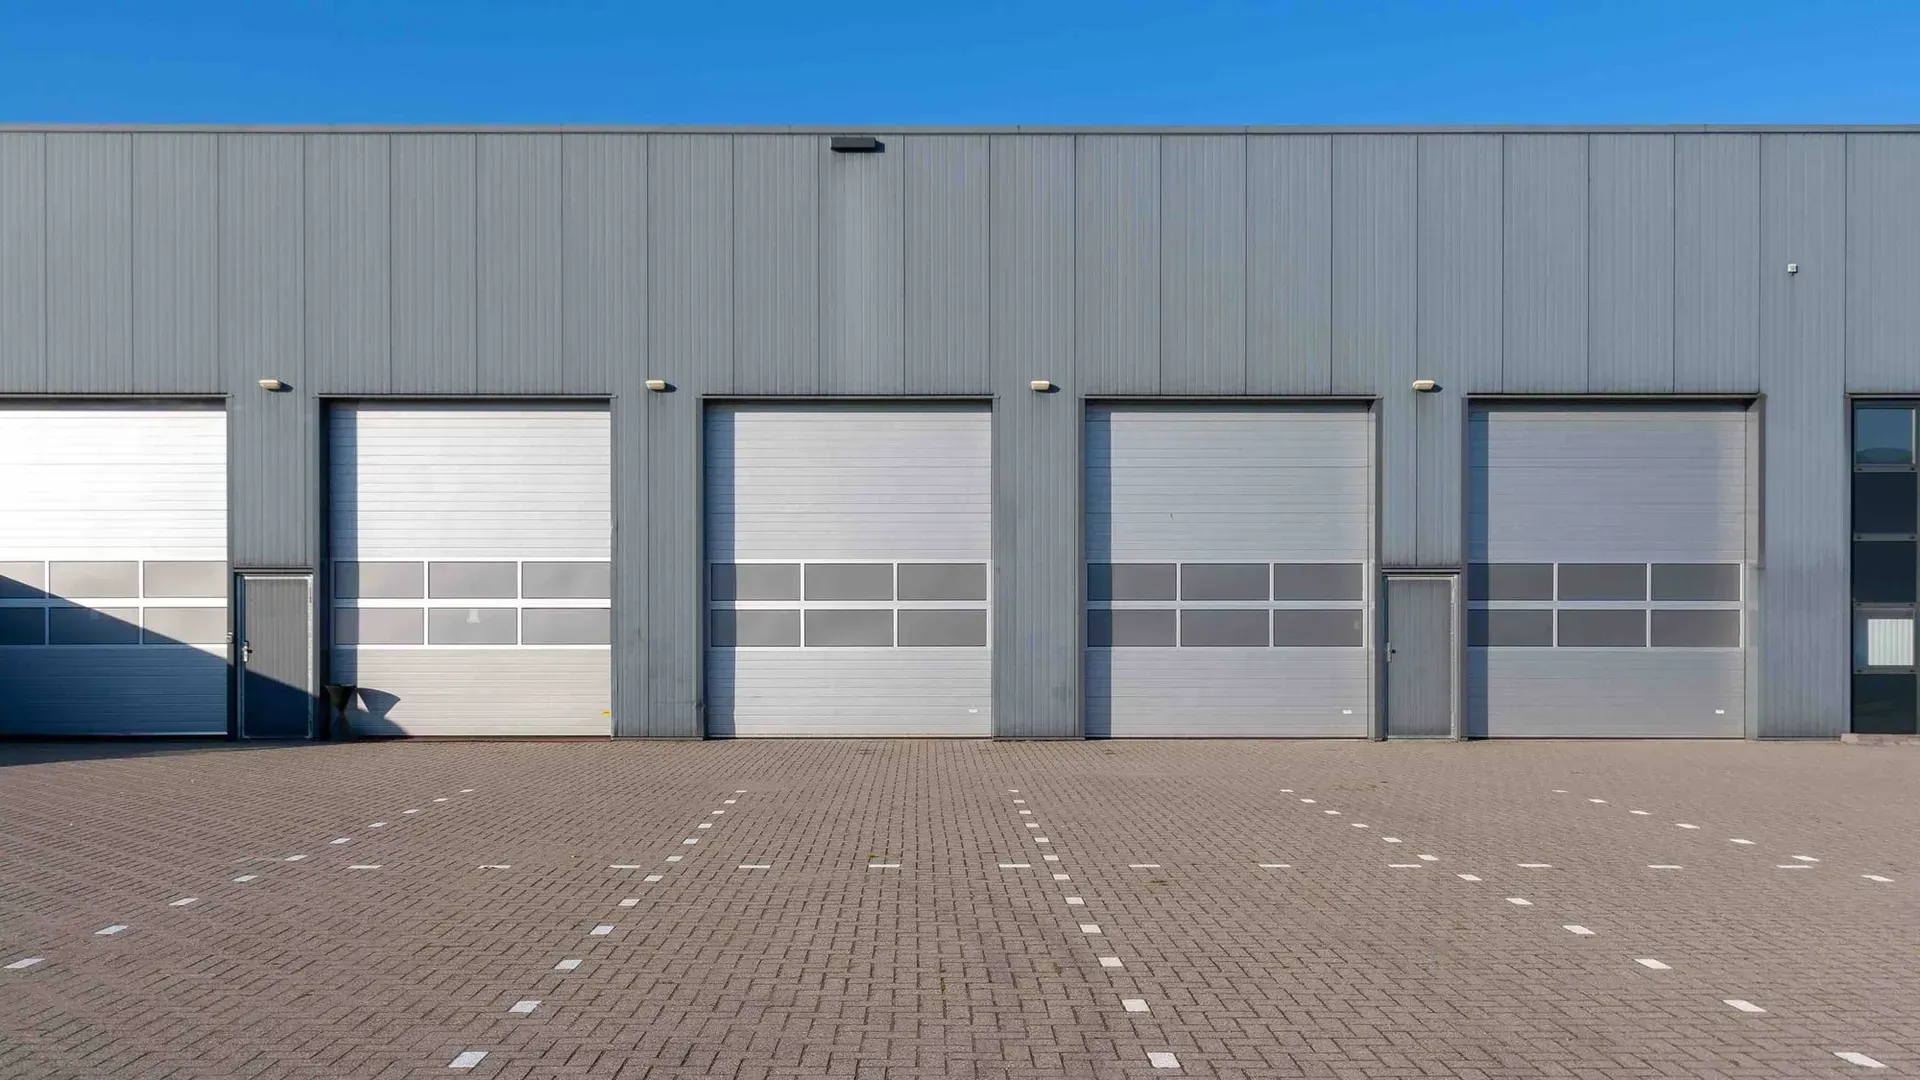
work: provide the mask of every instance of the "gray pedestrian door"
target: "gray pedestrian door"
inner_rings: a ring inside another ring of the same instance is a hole
[[[1447,576],[1389,576],[1386,588],[1386,674],[1387,692],[1386,733],[1393,738],[1445,738],[1454,735],[1454,670],[1455,580]]]
[[[239,734],[249,738],[306,738],[311,736],[316,698],[312,667],[312,641],[311,577],[303,575],[273,574],[244,574],[240,575],[236,657],[239,663]]]

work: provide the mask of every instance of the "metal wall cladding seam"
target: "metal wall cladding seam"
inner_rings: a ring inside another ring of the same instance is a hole
[[[1087,394],[1152,394],[1160,391],[1161,341],[1161,139],[1153,136],[1076,136],[1076,200],[1072,219],[1076,245],[1076,371]]]
[[[132,387],[133,363],[131,155],[132,137],[124,134],[78,133],[50,137],[47,146],[47,240],[47,390],[56,393],[123,393]]]
[[[229,465],[234,491],[231,525],[233,560],[240,567],[314,567],[319,530],[319,405],[310,387],[305,318],[304,139],[298,136],[221,135],[218,230],[218,353],[228,405],[233,453]],[[256,385],[261,378],[280,378],[292,391],[270,394]]]
[[[1415,378],[1417,302],[1417,140],[1411,136],[1341,136],[1333,143],[1333,390],[1338,393],[1382,394],[1378,412],[1381,560],[1386,566],[1410,565],[1417,560],[1414,479],[1415,416],[1411,393],[1402,390]]]
[[[131,136],[133,389],[138,392],[213,392],[220,387],[216,341],[218,258],[219,137],[208,134],[140,134]]]
[[[1162,140],[1161,237],[1161,392],[1172,394],[1220,395],[1245,393],[1247,383],[1247,139],[1236,136],[1167,136]]]
[[[404,135],[392,137],[392,388],[395,393],[460,394],[478,391],[476,135]]]
[[[991,556],[991,417],[987,410],[967,405],[719,405],[707,409],[703,453],[706,557],[709,562],[846,560],[986,562]]]
[[[1082,731],[1080,688],[1081,561],[1080,522],[1080,412],[1075,375],[1075,149],[1071,136],[994,136],[990,148],[991,207],[989,265],[991,374],[995,402],[993,444],[993,665],[994,734],[1013,737],[1074,737]],[[1027,388],[1031,379],[1049,379],[1060,391],[1038,394]]]
[[[1255,394],[1328,394],[1332,384],[1332,137],[1305,134],[1301,136],[1254,136],[1248,138],[1248,295],[1247,392]]]
[[[904,173],[904,200],[905,390],[915,394],[982,394],[988,392],[988,291],[989,139],[985,136],[910,136],[899,141]]]
[[[1503,390],[1512,393],[1579,393],[1587,390],[1589,271],[1589,188],[1588,137],[1584,135],[1506,135],[1504,290]]]
[[[1470,485],[1468,559],[1474,562],[1739,562],[1747,558],[1746,415],[1739,406],[1514,406],[1476,409],[1471,417],[1469,445]]]
[[[1500,136],[1423,136],[1419,137],[1418,282],[1415,377],[1436,379],[1441,391],[1413,398],[1414,566],[1453,567],[1461,564],[1465,401],[1468,394],[1499,390],[1502,364],[1503,146]],[[1385,394],[1407,394],[1406,386],[1387,386]]]
[[[1591,167],[1588,388],[1589,392],[1664,393],[1674,389],[1674,138],[1669,135],[1593,135],[1590,140]]]
[[[1764,737],[1830,737],[1848,730],[1850,659],[1847,403],[1844,397],[1846,148],[1843,135],[1770,135],[1762,138],[1760,387],[1767,394],[1764,449],[1766,549],[1760,596],[1766,619],[1761,647],[1765,672],[1758,734]],[[1797,275],[1784,272],[1788,262],[1798,263]]]
[[[819,356],[819,146],[826,138],[767,135],[733,135],[733,250],[734,392],[749,394],[813,394],[821,391]]]
[[[608,729],[610,654],[600,649],[418,649],[364,650],[333,648],[329,668],[334,679],[365,687],[405,687],[401,696],[362,694],[350,721],[356,733],[376,735],[557,736],[606,736]]]
[[[556,393],[564,387],[562,334],[563,276],[563,141],[560,135],[483,135],[477,137],[478,391],[491,394]]]
[[[825,393],[900,394],[905,390],[904,200],[905,196],[904,151],[899,136],[883,135],[881,153],[834,153],[827,139],[817,140],[820,209],[819,234],[819,387]]]
[[[315,391],[326,393],[384,394],[392,390],[392,246],[391,137],[384,135],[343,135],[304,135],[306,155],[306,220],[305,224],[307,341]]]
[[[39,393],[47,389],[47,274],[46,135],[37,133],[0,133],[0,390],[22,393]]]
[[[335,559],[419,559],[610,558],[611,513],[609,425],[608,410],[589,406],[364,404],[335,407],[329,421],[330,556]]]
[[[654,394],[629,390],[611,401],[612,447],[612,580],[611,619],[613,716],[612,733],[620,737],[642,737],[650,734],[650,686],[651,642],[650,609],[654,576],[650,564],[650,491],[649,424]],[[664,584],[689,575],[671,566],[659,575]],[[670,733],[693,737],[699,730]]]
[[[602,394],[641,383],[648,354],[648,316],[651,298],[648,277],[648,139],[643,136],[569,135],[562,137],[563,172],[560,320],[560,390],[573,394]]]
[[[1846,338],[1846,389],[1851,392],[1913,392],[1920,383],[1920,273],[1920,140],[1898,136],[1852,135],[1847,137]]]
[[[1753,392],[1759,388],[1760,198],[1759,137],[1750,135],[1677,135],[1675,149],[1674,330],[1674,390],[1682,392]]]

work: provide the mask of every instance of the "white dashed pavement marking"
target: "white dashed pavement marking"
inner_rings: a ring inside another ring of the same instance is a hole
[[[1684,866],[1677,864],[1648,864],[1648,869],[1659,870],[1681,870]]]
[[[1394,864],[1388,864],[1389,868],[1394,868],[1398,869],[1405,868],[1412,868],[1416,869],[1424,867],[1422,863],[1398,863]]]
[[[590,936],[606,936],[611,934],[614,930],[615,926],[611,924],[602,924],[594,926],[590,932]]]
[[[1063,873],[1053,873],[1052,878],[1057,881],[1066,881],[1071,880],[1070,875]]]
[[[869,862],[868,869],[900,869],[901,863],[884,863],[886,862],[875,863]]]
[[[1701,827],[1695,824],[1680,822],[1682,823],[1675,823],[1677,828],[1692,830],[1696,830]]]
[[[1341,811],[1328,809],[1323,811],[1324,814],[1334,816],[1341,816]]]
[[[509,1009],[510,1013],[526,1015],[534,1012],[541,1003],[541,999],[525,999],[517,1002]]]
[[[1576,924],[1564,924],[1562,928],[1577,936],[1593,936],[1595,932],[1587,927]]]
[[[1821,861],[1820,859],[1806,855],[1793,855],[1792,858],[1797,861],[1808,863],[1817,863]]]
[[[1393,837],[1382,837],[1383,842],[1397,844],[1402,842],[1401,838]]]
[[[4,970],[25,970],[45,962],[43,957],[28,957],[6,964]]]
[[[1835,1056],[1851,1064],[1872,1069],[1885,1069],[1887,1065],[1863,1053],[1852,1051],[1834,1051]]]
[[[729,799],[723,801],[723,805],[732,805],[737,804],[738,799]]]
[[[433,800],[433,802],[438,803],[444,803],[450,800],[446,797],[438,797]]]
[[[1745,999],[1722,999],[1724,1003],[1742,1012],[1756,1014],[1764,1014],[1766,1010]]]
[[[470,1069],[479,1065],[487,1057],[487,1051],[462,1051],[447,1067],[454,1069]]]
[[[1042,857],[1044,861],[1052,862],[1056,862],[1060,861],[1060,856],[1052,854],[1044,854]]]
[[[998,867],[1002,869],[1022,869],[1031,867],[1030,863],[1007,862],[1005,863],[999,863]]]
[[[1125,1011],[1129,1012],[1146,1013],[1150,1011],[1149,1007],[1144,999],[1122,999],[1122,1004]]]
[[[1289,869],[1291,864],[1273,863],[1261,863],[1257,865],[1264,869]]]
[[[417,809],[407,809],[401,813],[408,815],[416,814],[421,811]]]
[[[656,883],[663,880],[664,875],[656,873],[647,875],[643,878],[643,882],[648,883]]]
[[[1521,897],[1506,897],[1508,903],[1518,906],[1532,906],[1532,901]]]
[[[1102,956],[1097,959],[1103,968],[1120,968],[1124,965],[1118,957],[1110,956]]]
[[[369,823],[369,828],[383,828],[385,827],[390,823],[383,821]]]
[[[1467,873],[1460,873],[1455,875],[1462,880],[1472,882],[1480,882],[1482,879],[1475,875]]]
[[[1424,862],[1434,862],[1439,861],[1439,857],[1431,854],[1421,854],[1416,857]]]
[[[1158,1069],[1180,1069],[1180,1064],[1176,1055],[1170,1052],[1157,1051],[1148,1053],[1149,1061],[1152,1067]]]
[[[618,906],[622,908],[631,908],[637,906],[639,902],[639,898],[625,898],[620,901]]]
[[[1318,801],[1311,798],[1301,798],[1299,801],[1304,804],[1314,804]]]
[[[1552,868],[1550,864],[1537,862],[1517,863],[1516,865],[1520,868],[1534,869],[1547,868]]]
[[[1035,837],[1034,839],[1036,844],[1050,844],[1050,839],[1046,837]]]
[[[348,867],[349,870],[377,870],[382,868],[382,864],[353,864]]]
[[[1671,970],[1670,966],[1657,959],[1651,958],[1636,958],[1636,962],[1641,965],[1652,970]]]
[[[1368,824],[1355,822],[1350,824],[1352,827],[1364,829],[1371,827]]]
[[[1755,842],[1749,839],[1737,838],[1730,838],[1729,842],[1737,845],[1752,846]]]
[[[465,794],[473,793],[476,790],[470,788],[466,789],[460,789],[458,793]]]
[[[1789,863],[1785,864],[1776,864],[1776,869],[1789,870],[1804,870],[1813,869],[1810,865],[1803,863]]]
[[[582,962],[580,958],[570,958],[562,960],[556,964],[554,970],[559,971],[572,971],[578,969]]]
[[[1136,869],[1159,869],[1161,864],[1145,863],[1136,863],[1134,864],[1129,864],[1129,868]]]
[[[1893,881],[1892,878],[1876,874],[1863,874],[1862,877],[1867,880],[1882,883],[1889,883]]]
[[[1083,923],[1078,925],[1082,933],[1088,935],[1099,935],[1102,933],[1101,929],[1097,924],[1087,923]]]
[[[171,902],[168,906],[177,907],[184,907],[197,903],[199,898],[195,897],[185,897]]]
[[[254,874],[247,874],[236,877],[230,880],[236,883],[245,883],[257,880],[258,875]]]
[[[1589,798],[1588,801],[1595,804],[1605,804],[1607,800],[1599,798]]]
[[[492,870],[504,870],[512,868],[510,864],[482,864],[477,868]]]
[[[633,870],[642,868],[641,864],[609,864],[609,869],[620,870]]]
[[[282,861],[289,862],[303,861],[309,857],[304,854],[296,854],[285,857]]]
[[[697,845],[699,842],[698,838],[687,838],[682,841],[682,845]]]
[[[1066,904],[1070,906],[1084,906],[1085,902],[1083,898],[1075,896],[1070,896],[1064,898]]]
[[[1629,810],[1629,813],[1638,816],[1650,816],[1650,812],[1642,810]]]
[[[711,811],[710,816],[722,816],[728,812],[724,810],[716,810]]]
[[[351,842],[351,837],[340,837],[332,840],[329,843],[333,845],[342,845]]]
[[[1562,794],[1568,793],[1567,789],[1552,789],[1553,793]]]
[[[739,864],[738,869],[743,870],[764,870],[772,868],[772,864],[762,863],[750,863],[746,864]]]
[[[713,823],[709,822],[703,822],[696,825],[696,829],[710,829],[713,827]]]
[[[119,934],[128,929],[128,925],[124,924],[113,924],[96,931],[94,936],[111,936]]]
[[[665,861],[669,863],[677,863],[683,860],[683,856],[679,855],[671,855],[666,857]]]

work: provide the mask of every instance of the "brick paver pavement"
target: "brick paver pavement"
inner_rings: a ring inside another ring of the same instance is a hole
[[[1920,1075],[1920,747],[1827,744],[771,741],[723,743],[361,743],[338,745],[22,744],[0,749],[0,1077],[975,1077],[1732,1078]]]

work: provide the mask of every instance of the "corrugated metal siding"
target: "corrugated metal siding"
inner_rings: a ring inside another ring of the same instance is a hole
[[[314,389],[322,393],[382,394],[391,390],[392,308],[392,246],[390,166],[390,138],[383,135],[304,136],[306,152],[306,330]]]
[[[827,393],[899,394],[905,390],[904,153],[898,136],[882,135],[885,151],[875,154],[833,153],[828,139],[816,141],[820,179],[820,389]]]
[[[132,280],[131,135],[79,132],[50,139],[47,150],[47,389],[52,392],[91,393],[125,392],[133,387],[132,346]]]
[[[456,651],[423,649],[382,651],[339,648],[331,650],[330,669],[332,679],[365,687],[406,687],[405,696],[364,694],[350,719],[355,732],[374,735],[556,735],[605,735],[607,731],[609,652],[598,650],[489,649]],[[547,691],[530,700],[527,687],[541,685]]]
[[[1241,137],[1197,136],[1165,138],[1161,161],[1162,329],[1160,390],[1170,394],[1223,395],[1245,393],[1247,381],[1247,142]]]
[[[1161,351],[1161,242],[1160,139],[1149,136],[1080,136],[1076,138],[1075,203],[1072,220],[1076,250],[1076,369],[1086,394],[1151,394],[1159,391]]]
[[[392,137],[392,390],[397,393],[461,394],[477,392],[477,235],[476,135],[409,135]]]
[[[906,392],[920,394],[979,394],[988,392],[988,320],[989,140],[982,136],[907,137],[899,144],[904,163],[904,263]]]
[[[312,395],[306,354],[305,299],[304,140],[298,136],[222,135],[220,139],[218,246],[218,354],[230,400],[232,511],[231,525],[233,560],[237,567],[314,567],[317,555],[319,503],[319,408]],[[272,377],[290,384],[292,393],[267,393],[258,389],[256,380]]]
[[[31,393],[45,390],[47,375],[47,261],[46,136],[35,133],[0,133],[0,389]]]
[[[1255,394],[1317,394],[1330,392],[1332,380],[1332,139],[1327,136],[1264,136],[1248,140],[1248,392]]]
[[[133,328],[133,388],[140,392],[214,392],[220,387],[216,333],[218,286],[218,136],[203,134],[133,135],[131,152]]]
[[[646,394],[645,462],[648,531],[644,556],[648,642],[646,734],[659,737],[699,737],[703,732],[702,646],[704,641],[702,558],[701,409],[697,398],[677,390],[669,394]]]
[[[1461,562],[1464,404],[1467,394],[1499,390],[1502,381],[1503,145],[1499,136],[1422,136],[1419,140],[1419,266],[1415,377],[1437,379],[1441,391],[1416,397],[1412,403],[1413,442],[1414,565],[1428,567],[1458,566]]]
[[[1584,392],[1587,388],[1589,213],[1588,137],[1583,135],[1506,135],[1504,291],[1505,336],[1502,390],[1514,393]]]
[[[557,384],[566,393],[609,393],[644,379],[650,299],[648,272],[648,216],[649,194],[648,139],[638,136],[567,135],[563,139],[562,249],[559,276],[561,371]]]
[[[558,135],[489,135],[477,137],[478,391],[491,394],[549,393],[564,383],[561,320],[564,285],[563,242],[563,141]]]
[[[611,641],[612,645],[612,734],[622,737],[649,736],[649,704],[652,631],[648,604],[654,591],[649,556],[651,535],[650,524],[649,435],[652,393],[628,392],[614,399],[611,405],[612,563]],[[660,734],[698,735],[698,729],[682,732],[664,731]],[[679,578],[686,574],[662,574],[666,578]]]
[[[1672,135],[1596,135],[1591,137],[1590,276],[1588,387],[1589,392],[1664,393],[1674,389],[1674,144]]]
[[[818,137],[736,136],[733,141],[733,312],[735,343],[733,392],[755,394],[809,394],[819,392],[819,178]]]
[[[1070,737],[1080,734],[1081,517],[1080,412],[1075,371],[1074,142],[1070,136],[994,137],[991,148],[990,303],[992,386],[995,395],[994,448],[993,711],[996,735],[1015,737]],[[1061,392],[1041,395],[1027,389],[1029,379],[1051,379]]]
[[[1843,136],[1763,136],[1761,152],[1761,383],[1767,394],[1765,432],[1765,562],[1761,577],[1764,672],[1759,734],[1772,737],[1833,736],[1849,729],[1849,542],[1844,348],[1845,322],[1846,145]],[[1800,264],[1795,276],[1783,272],[1788,262]]]
[[[1753,392],[1759,388],[1760,192],[1759,137],[1748,135],[1685,135],[1676,137],[1675,158],[1674,323],[1674,390],[1682,392]]]
[[[1846,390],[1853,392],[1912,391],[1920,366],[1920,137],[1853,135],[1847,137],[1846,267]]]

